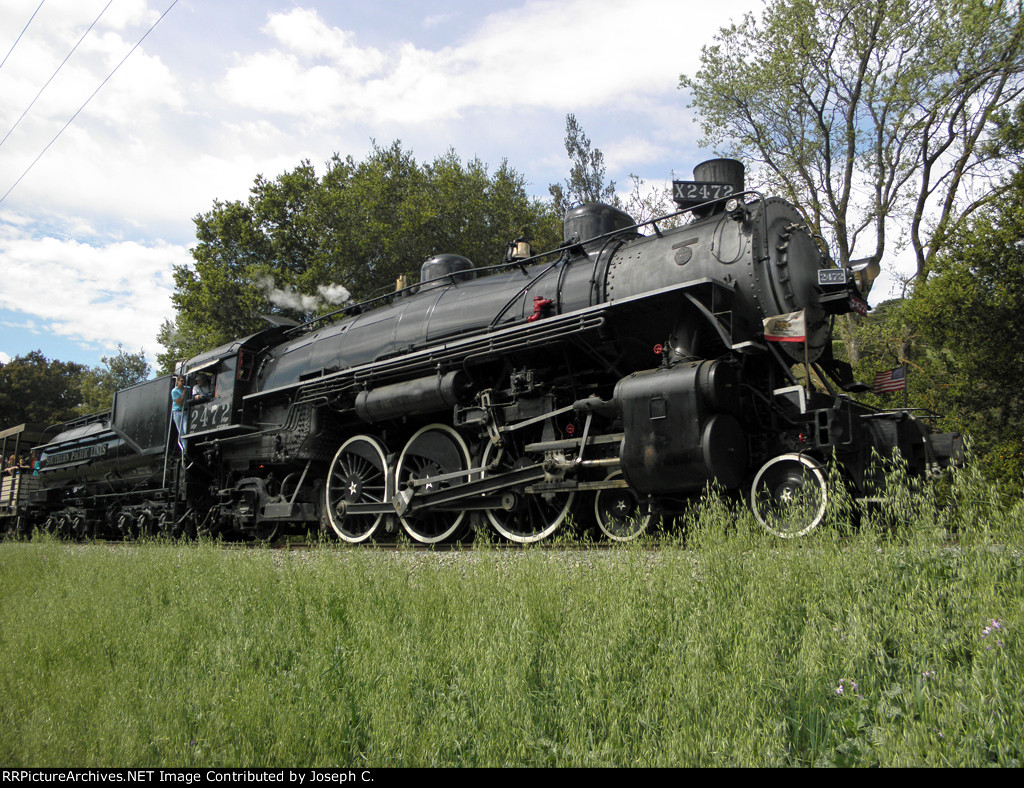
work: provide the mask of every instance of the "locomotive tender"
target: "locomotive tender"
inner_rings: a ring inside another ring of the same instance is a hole
[[[879,411],[856,402],[850,366],[832,357],[833,318],[863,307],[855,268],[837,268],[791,204],[744,189],[742,164],[721,158],[697,166],[693,181],[675,184],[679,213],[640,224],[616,208],[598,203],[582,205],[565,216],[563,245],[535,257],[514,241],[504,262],[481,270],[459,255],[439,255],[423,264],[419,284],[300,324],[274,317],[266,329],[185,361],[179,370],[190,382],[210,378],[212,399],[190,406],[181,443],[170,418],[170,376],[117,392],[111,411],[66,424],[42,449],[39,482],[22,520],[72,535],[205,532],[269,538],[282,526],[324,529],[353,544],[404,531],[419,543],[456,539],[472,527],[492,528],[505,539],[527,544],[550,536],[572,511],[579,521],[591,520],[612,540],[632,539],[662,513],[676,511],[711,483],[744,496],[762,525],[784,538],[805,534],[821,523],[828,503],[827,464],[834,459],[855,496],[869,497],[873,489],[872,455],[901,455],[911,473],[923,474],[952,463],[960,453],[959,435],[934,433],[908,410]],[[766,341],[765,319],[788,315],[805,325],[795,342]],[[665,220],[675,215],[687,221],[669,229]]]

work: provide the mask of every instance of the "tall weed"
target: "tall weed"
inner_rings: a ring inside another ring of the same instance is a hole
[[[282,766],[537,766],[1020,765],[1024,716],[1020,630],[1024,617],[1024,565],[1020,542],[1023,508],[1006,506],[969,468],[945,489],[888,483],[875,506],[862,510],[835,478],[826,521],[810,538],[779,540],[760,527],[740,500],[710,495],[679,519],[685,546],[675,537],[591,550],[568,544],[551,549],[381,550],[323,545],[307,551],[228,550],[216,544],[67,545],[48,539],[0,544],[0,761],[10,766]]]

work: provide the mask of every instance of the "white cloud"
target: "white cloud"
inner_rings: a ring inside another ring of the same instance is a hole
[[[315,10],[298,8],[288,13],[270,15],[268,23],[264,30],[292,52],[306,58],[326,57],[345,77],[364,77],[374,73],[383,65],[384,55],[374,48],[360,48],[354,45],[354,33],[330,27],[323,22]]]
[[[98,344],[113,350],[121,342],[127,347],[142,347],[153,357],[159,347],[155,339],[163,319],[171,314],[170,297],[173,288],[172,265],[187,263],[191,258],[184,247],[159,244],[149,247],[132,242],[117,242],[94,247],[72,240],[16,238],[0,240],[0,264],[4,271],[4,287],[0,292],[0,307],[34,316],[30,322],[41,332]]]
[[[670,152],[666,145],[641,135],[627,135],[602,148],[607,168],[614,170],[627,169],[638,164],[644,164],[662,159]]]
[[[251,110],[278,114],[305,115],[312,112],[316,106],[328,103],[345,103],[346,86],[340,72],[324,65],[304,67],[296,55],[274,51],[269,53],[257,53],[246,58],[243,64],[228,71],[219,89],[220,95],[226,100]]]
[[[21,322],[7,321],[0,322],[0,326],[15,329],[20,329],[35,334],[41,333],[38,324],[32,319],[21,321]]]
[[[679,73],[695,69],[700,46],[681,46],[680,30],[685,28],[687,41],[708,41],[723,21],[721,13],[663,0],[572,0],[545,0],[487,16],[468,40],[457,46],[428,50],[400,41],[387,52],[357,45],[355,34],[326,24],[316,12],[299,8],[285,14],[272,14],[265,29],[281,48],[240,57],[221,84],[221,96],[247,109],[300,115],[327,113],[333,118],[354,117],[372,124],[400,120],[413,124],[451,120],[470,108],[488,107],[509,110],[515,107],[578,108],[605,106],[637,96],[675,91]],[[750,2],[738,6],[734,15],[739,16]]]
[[[144,25],[148,28],[158,19],[161,14],[157,11],[149,8],[147,0],[119,0],[105,11],[102,20],[102,26],[108,27],[118,30],[122,30],[130,26]]]
[[[183,112],[187,107],[187,100],[182,88],[170,70],[158,57],[148,54],[141,47],[136,49],[89,103],[86,110],[89,114],[119,128],[130,127],[152,129],[167,112]],[[101,82],[128,54],[135,43],[109,32],[97,45],[94,51],[103,58],[105,71],[100,70],[101,79],[96,79],[97,73],[93,69],[89,90],[81,90],[82,101],[100,86]]]
[[[32,215],[36,222],[67,210],[79,216],[126,215],[128,205],[134,214],[165,215],[168,209],[163,192],[146,183],[146,199],[136,199],[143,181],[139,174],[149,171],[154,160],[179,173],[181,168],[168,161],[164,125],[168,116],[182,113],[187,105],[185,94],[166,64],[139,47],[61,134],[61,130],[135,44],[144,29],[123,30],[127,25],[149,23],[155,18],[142,0],[115,3],[85,39],[4,144],[0,164],[0,197],[24,176],[3,207],[9,211],[17,203],[19,213]],[[95,17],[102,5],[56,3],[44,5],[0,74],[0,89],[6,98],[0,105],[0,134],[6,134]],[[0,7],[0,22],[24,19]]]
[[[450,20],[454,18],[454,14],[448,13],[441,13],[428,16],[423,19],[421,24],[424,29],[430,30],[438,27],[446,23]]]
[[[674,86],[677,75],[699,47],[679,45],[679,22],[685,20],[689,38],[699,41],[701,24],[710,31],[724,21],[717,12],[702,22],[699,11],[664,0],[551,2],[547,0],[484,16],[459,45],[426,49],[398,39],[385,49],[360,45],[356,33],[327,23],[312,7],[266,15],[262,29],[270,45],[224,53],[231,66],[185,85],[160,57],[140,46],[14,192],[21,212],[38,217],[69,214],[111,233],[111,218],[185,241],[190,217],[209,207],[213,199],[243,198],[257,171],[272,176],[308,157],[320,164],[336,149],[358,154],[372,138],[431,139],[440,149],[465,138],[495,141],[537,133],[531,124],[511,132],[532,111],[635,110],[637,133],[596,139],[611,168],[639,166],[694,136]],[[3,149],[0,159],[0,195],[16,181],[57,131],[159,13],[143,0],[117,0]],[[0,76],[0,127],[14,119],[104,3],[55,1],[46,4]],[[0,25],[19,30],[25,10],[0,0]],[[552,159],[561,155],[556,137]],[[463,127],[470,119],[478,132]],[[151,43],[167,28],[157,28]]]
[[[132,49],[141,34],[139,28],[123,29],[130,23],[140,24],[147,18],[142,0],[133,0],[129,4],[114,3],[98,25],[82,38],[99,8],[89,8],[88,4],[58,4],[56,8],[45,6],[5,65],[2,81],[5,100],[0,108],[0,120],[4,125],[4,133],[39,93],[38,99],[25,121],[35,123],[37,128],[26,136],[38,137],[40,128],[48,123],[57,124],[49,135],[53,135],[82,105]],[[179,109],[183,106],[183,97],[172,75],[160,61],[139,47],[89,104],[87,111],[92,117],[100,117],[113,124],[151,119],[153,112],[164,107]],[[16,19],[9,11],[4,15],[0,9],[0,21]],[[82,5],[89,9],[85,19],[79,12]]]

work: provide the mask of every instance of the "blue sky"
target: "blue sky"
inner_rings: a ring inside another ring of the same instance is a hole
[[[172,266],[190,264],[194,216],[211,208],[215,200],[245,199],[257,173],[272,178],[307,158],[320,168],[335,152],[362,158],[375,140],[385,145],[398,138],[422,162],[453,148],[465,160],[478,156],[493,169],[504,159],[525,176],[534,195],[546,197],[548,184],[565,178],[569,165],[563,147],[565,115],[574,112],[593,143],[605,153],[609,177],[625,190],[632,172],[657,187],[714,154],[696,147],[700,135],[678,84],[679,73],[696,71],[700,50],[721,27],[762,6],[761,0],[715,4],[659,0],[577,0],[398,2],[383,0],[180,0],[0,205],[0,361],[40,348],[48,358],[95,364],[121,346],[155,360],[157,329],[172,315]],[[173,0],[97,0],[46,0],[13,51],[12,45],[40,0],[0,0],[0,57],[12,52],[0,71],[0,138],[12,125],[100,12],[100,19],[0,149],[0,196],[6,191]]]

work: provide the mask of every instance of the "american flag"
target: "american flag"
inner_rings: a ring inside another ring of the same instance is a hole
[[[906,389],[906,370],[904,366],[899,366],[894,369],[883,372],[877,373],[874,380],[873,389],[875,393],[899,391]]]

